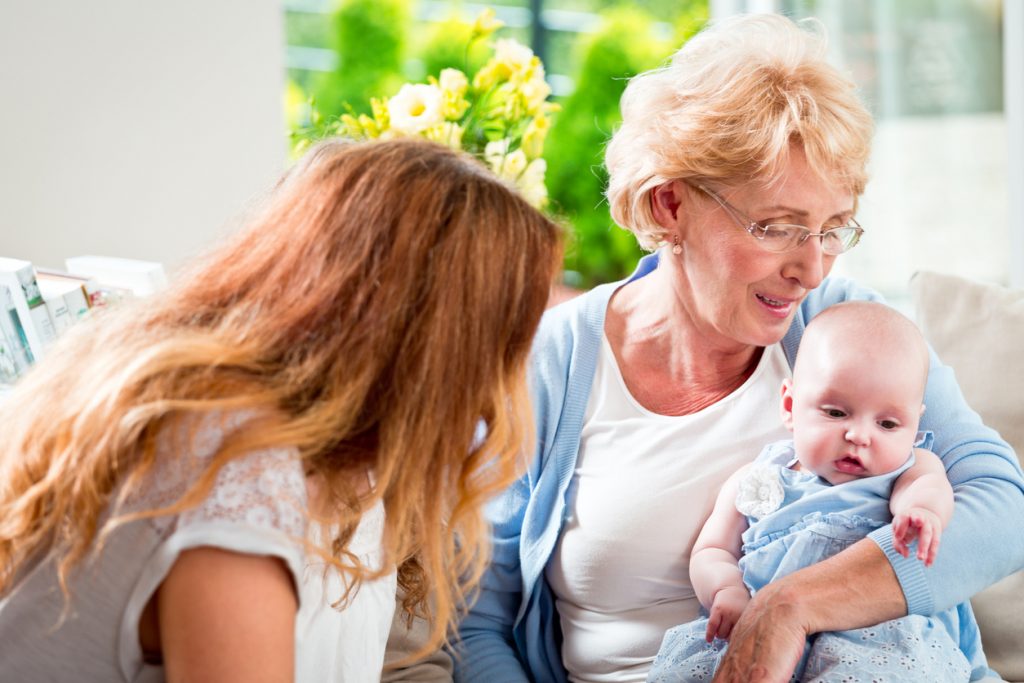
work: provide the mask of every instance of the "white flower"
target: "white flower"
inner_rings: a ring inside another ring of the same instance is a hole
[[[512,71],[524,71],[530,68],[534,55],[531,49],[523,45],[512,39],[501,39],[496,41],[495,48],[494,60],[499,63],[506,66]]]
[[[502,158],[507,154],[510,143],[508,138],[501,139],[487,143],[484,150],[484,158],[493,169],[497,169],[500,165]]]
[[[777,467],[763,464],[752,466],[739,482],[739,488],[736,499],[736,509],[743,514],[752,517],[761,518],[777,510],[783,502],[784,494],[779,472]]]
[[[544,180],[546,169],[546,163],[544,159],[538,158],[531,161],[515,183],[526,201],[535,207],[539,208],[543,206],[547,199],[547,192]]]
[[[493,170],[504,179],[514,181],[525,171],[528,165],[528,160],[522,149],[517,149],[500,158],[497,162],[496,166],[492,166]]]
[[[467,78],[463,72],[457,69],[451,68],[444,68],[439,75],[439,86],[443,92],[450,93],[461,96],[465,93],[468,87],[468,82]]]
[[[443,98],[441,90],[437,86],[425,84],[405,84],[394,97],[389,100],[388,105],[391,128],[404,134],[418,134],[426,129],[440,125],[443,121]]]

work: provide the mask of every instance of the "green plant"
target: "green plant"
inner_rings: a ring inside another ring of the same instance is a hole
[[[407,37],[411,20],[410,0],[342,0],[331,16],[332,34],[332,46],[338,56],[335,69],[321,78],[314,87],[315,110],[325,118],[335,117],[344,112],[344,103],[349,102],[361,113],[369,112],[368,98],[381,96],[394,91],[403,80],[402,69]]]
[[[549,164],[548,185],[553,207],[572,224],[573,230],[565,261],[566,283],[576,287],[585,288],[622,278],[632,270],[642,253],[631,233],[616,226],[611,219],[603,195],[607,182],[603,161],[604,146],[620,120],[619,101],[629,77],[661,64],[680,43],[676,38],[662,38],[655,35],[655,20],[647,12],[629,7],[617,7],[603,13],[603,24],[597,32],[585,38],[578,48],[579,52],[575,91],[565,100],[552,128],[546,154]],[[694,15],[684,13],[675,29],[677,36],[688,37],[702,22],[700,12]],[[697,10],[707,5],[698,1]]]
[[[489,57],[489,51],[485,42],[473,39],[474,24],[460,19],[456,14],[445,20],[429,25],[416,52],[423,71],[423,78],[428,74],[437,74],[446,68],[455,68],[467,73],[474,73],[482,67]]]

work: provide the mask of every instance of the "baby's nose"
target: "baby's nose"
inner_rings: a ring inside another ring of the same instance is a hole
[[[857,427],[850,427],[847,431],[845,437],[849,442],[859,446],[865,446],[869,445],[869,439],[867,430],[861,429]]]

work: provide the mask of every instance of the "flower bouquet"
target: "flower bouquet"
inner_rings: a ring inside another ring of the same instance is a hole
[[[493,55],[472,77],[455,68],[444,68],[437,77],[430,76],[427,83],[405,83],[393,97],[370,99],[372,115],[349,113],[324,128],[322,134],[347,136],[356,139],[385,139],[403,136],[418,136],[469,152],[488,166],[500,177],[514,184],[527,201],[538,208],[546,205],[547,193],[544,183],[546,164],[542,156],[544,140],[550,125],[548,114],[556,110],[558,105],[546,101],[550,91],[540,59],[528,48],[511,39],[500,39],[495,42]],[[502,25],[495,20],[493,10],[487,9],[474,23],[469,43],[489,36]]]

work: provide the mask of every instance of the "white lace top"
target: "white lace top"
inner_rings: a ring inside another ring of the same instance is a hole
[[[279,557],[287,565],[299,589],[299,610],[296,626],[296,681],[378,681],[395,603],[395,573],[365,584],[340,611],[329,607],[343,592],[338,572],[324,572],[322,559],[306,556],[301,539],[307,534],[320,535],[319,530],[308,528],[306,481],[296,454],[290,450],[269,450],[249,454],[224,465],[204,502],[181,514],[141,520],[117,527],[98,556],[80,566],[70,578],[71,602],[67,618],[60,622],[64,599],[58,585],[54,556],[39,557],[21,572],[13,588],[0,602],[0,659],[4,680],[89,680],[147,682],[164,680],[162,666],[145,664],[137,636],[140,614],[182,551],[201,546],[211,546],[242,553]],[[121,512],[153,509],[176,501],[217,449],[225,432],[243,427],[244,415],[210,415],[194,422],[191,429],[167,430],[158,441],[158,463],[146,485],[128,497]],[[366,513],[349,547],[371,566],[380,566],[384,513],[382,504]]]

